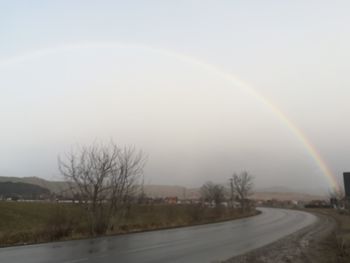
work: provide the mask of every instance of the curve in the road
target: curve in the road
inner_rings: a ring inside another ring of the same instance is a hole
[[[317,219],[314,215],[300,211],[266,208],[259,208],[262,212],[259,216],[219,223],[174,229],[148,232],[85,240],[62,242],[16,247],[4,248],[0,249],[0,262],[12,263],[65,263],[136,262],[147,262],[158,263],[169,262],[173,263],[184,262],[218,262],[266,245],[305,227],[315,222]]]

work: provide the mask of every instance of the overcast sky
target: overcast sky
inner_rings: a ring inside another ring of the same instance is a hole
[[[327,162],[331,171],[340,178],[343,170],[350,170],[350,103],[350,64],[350,2],[344,1],[158,1],[0,1],[0,120],[1,124],[0,151],[0,176],[38,176],[50,179],[59,179],[57,168],[57,155],[69,150],[72,145],[112,139],[122,145],[135,145],[148,153],[149,159],[145,172],[147,183],[198,186],[208,180],[225,183],[233,171],[247,170],[255,176],[257,187],[282,185],[297,188],[328,188],[329,182],[301,142],[273,111],[249,93],[244,87],[235,85],[216,72],[193,61],[198,60],[237,76],[271,101],[303,132]]]

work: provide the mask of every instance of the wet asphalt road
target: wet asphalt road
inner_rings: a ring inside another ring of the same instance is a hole
[[[262,214],[253,217],[226,222],[167,230],[147,232],[110,237],[76,241],[59,242],[35,245],[5,248],[0,249],[0,263],[66,263],[129,262],[150,262],[154,263],[173,262],[189,262],[193,263],[218,262],[268,244],[311,224],[318,219],[314,216],[306,212],[279,209],[261,208]]]

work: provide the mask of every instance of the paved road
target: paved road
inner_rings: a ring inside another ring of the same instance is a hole
[[[253,217],[221,223],[159,231],[155,231],[111,237],[77,241],[59,242],[44,244],[5,248],[0,249],[0,263],[66,263],[135,262],[150,262],[155,263],[174,262],[201,262],[217,262],[268,244],[315,222],[317,218],[311,214],[299,211],[265,208],[261,208],[262,214]]]

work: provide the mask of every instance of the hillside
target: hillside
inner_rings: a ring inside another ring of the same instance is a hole
[[[252,197],[253,199],[260,200],[269,200],[274,199],[284,201],[288,200],[301,201],[321,200],[323,200],[327,198],[325,196],[317,195],[306,194],[293,192],[255,192]]]
[[[14,197],[18,197],[26,199],[36,199],[40,197],[41,196],[46,196],[46,197],[50,195],[50,191],[46,188],[33,184],[24,183],[20,182],[0,182],[0,195],[4,198]]]
[[[10,177],[0,176],[0,182],[4,182],[23,183],[30,184],[39,186],[45,188],[54,193],[59,193],[68,189],[67,183],[60,181],[50,181],[37,177]]]
[[[299,200],[308,201],[318,199],[324,199],[327,197],[322,195],[312,194],[307,194],[294,191],[288,188],[282,187],[271,187],[265,188],[257,189],[252,198],[262,200],[274,199],[283,200]],[[182,186],[160,185],[144,185],[144,191],[147,196],[154,198],[162,198],[166,197],[175,196],[181,199],[196,199],[200,197],[200,188],[187,188]],[[0,182],[16,182],[27,183],[37,185],[48,189],[54,193],[62,193],[68,189],[67,183],[60,181],[49,181],[41,178],[35,177],[0,177]]]

